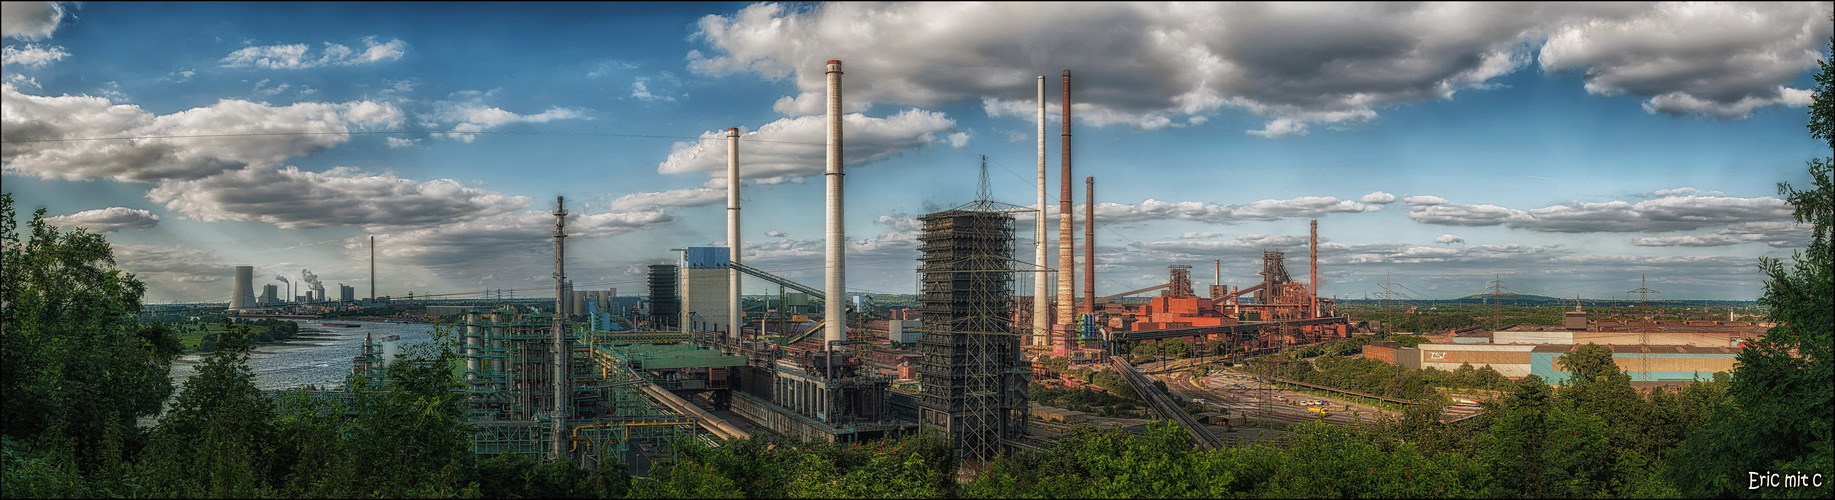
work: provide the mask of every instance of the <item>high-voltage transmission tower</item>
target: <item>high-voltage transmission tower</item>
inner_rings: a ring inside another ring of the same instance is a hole
[[[1391,287],[1399,284],[1392,282],[1392,273],[1387,273],[1385,282],[1377,284],[1383,287],[1383,291],[1377,293],[1380,301],[1379,308],[1386,313],[1390,312],[1391,304],[1396,302],[1396,297],[1402,297],[1405,305],[1406,294],[1394,291]]]
[[[1627,294],[1632,293],[1636,293],[1640,295],[1639,307],[1645,315],[1648,321],[1650,314],[1647,304],[1647,294],[1660,294],[1660,292],[1647,288],[1647,276],[1640,274],[1640,288],[1626,292]]]
[[[1501,274],[1497,274],[1495,279],[1487,285],[1493,290],[1493,293],[1485,295],[1492,297],[1492,301],[1494,312],[1494,322],[1493,331],[1501,329],[1501,297],[1516,295],[1515,293],[1505,293],[1506,288],[1501,279]]]

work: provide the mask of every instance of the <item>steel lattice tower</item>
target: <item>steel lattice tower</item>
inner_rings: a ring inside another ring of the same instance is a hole
[[[1003,441],[1026,435],[1028,367],[1020,354],[1020,342],[1010,318],[1013,239],[1013,216],[1000,211],[954,209],[921,217],[924,227],[921,250],[923,333],[918,346],[922,355],[920,412],[923,425],[946,432],[960,447],[964,456],[979,460],[991,459],[1004,451]]]

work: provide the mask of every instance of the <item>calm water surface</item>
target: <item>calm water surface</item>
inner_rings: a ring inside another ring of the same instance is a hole
[[[433,325],[330,320],[336,323],[359,324],[357,328],[332,327],[300,321],[302,333],[313,329],[315,337],[290,339],[287,344],[261,344],[256,346],[249,362],[251,370],[255,373],[257,387],[263,390],[291,388],[309,384],[324,388],[335,387],[343,383],[350,372],[352,359],[360,353],[365,333],[372,334],[377,341],[390,335],[400,335],[400,340],[385,343],[385,351],[405,351],[408,346],[430,341]],[[171,375],[176,389],[180,389],[199,365],[181,362],[172,364]],[[187,354],[180,361],[201,362],[207,354]]]

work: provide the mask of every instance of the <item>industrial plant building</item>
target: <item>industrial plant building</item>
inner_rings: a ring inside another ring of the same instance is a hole
[[[633,444],[702,431],[719,438],[744,438],[748,433],[695,406],[693,399],[778,434],[838,443],[860,442],[928,429],[947,435],[968,459],[985,460],[1034,444],[1027,438],[1032,408],[1027,392],[1034,369],[1028,354],[1101,355],[1122,345],[1178,338],[1227,340],[1242,351],[1343,337],[1348,325],[1319,294],[1316,220],[1309,278],[1303,283],[1289,276],[1282,250],[1264,252],[1260,283],[1240,288],[1212,284],[1206,297],[1194,292],[1189,265],[1173,265],[1166,284],[1102,297],[1095,295],[1093,212],[1085,210],[1083,295],[1076,293],[1070,158],[1070,74],[1064,73],[1063,161],[1058,266],[1046,266],[1043,215],[1035,224],[1034,263],[1016,261],[1014,212],[1039,210],[992,202],[984,169],[978,201],[921,217],[918,307],[883,319],[869,318],[866,304],[847,293],[839,61],[828,61],[826,247],[821,287],[805,285],[744,264],[739,227],[739,182],[728,182],[727,247],[689,246],[675,262],[648,265],[646,302],[636,307],[617,306],[617,292],[575,290],[564,273],[566,210],[558,197],[555,227],[555,307],[552,313],[508,308],[428,307],[428,312],[457,313],[462,334],[464,389],[479,454],[515,453],[592,465],[633,451]],[[751,328],[740,302],[742,274],[782,287],[776,328],[764,321]],[[353,381],[377,377],[382,365],[368,340],[353,372]],[[1039,208],[1044,207],[1044,78],[1039,79]],[[1038,273],[1032,295],[1015,299],[1013,284],[1016,272]],[[739,179],[738,130],[728,129],[729,179]],[[1116,299],[1161,290],[1144,304],[1126,304]],[[903,350],[863,348],[879,339],[898,342]],[[609,314],[626,316],[635,329],[613,327]],[[1085,202],[1093,199],[1094,179],[1086,177]],[[1057,281],[1056,297],[1046,294],[1046,281]],[[568,322],[583,313],[589,321]]]
[[[1766,328],[1754,323],[1707,321],[1628,323],[1618,322],[1588,322],[1582,310],[1568,312],[1562,326],[1519,325],[1495,331],[1428,337],[1433,342],[1406,349],[1391,341],[1375,342],[1364,348],[1363,356],[1410,368],[1453,370],[1467,363],[1475,368],[1487,366],[1515,380],[1534,374],[1551,384],[1564,385],[1570,374],[1559,366],[1557,358],[1584,345],[1595,344],[1611,348],[1616,365],[1640,385],[1679,383],[1711,379],[1713,374],[1733,371],[1736,357],[1745,343],[1761,338]]]

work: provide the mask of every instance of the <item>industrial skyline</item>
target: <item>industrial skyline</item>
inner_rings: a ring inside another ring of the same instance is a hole
[[[1786,257],[1808,238],[1775,192],[1776,182],[1807,183],[1802,161],[1828,153],[1803,131],[1810,76],[1831,32],[1829,3],[1597,5],[1019,4],[278,4],[266,3],[56,4],[7,2],[4,18],[4,182],[24,212],[45,206],[58,224],[108,232],[120,266],[149,282],[148,302],[228,301],[238,265],[258,276],[293,275],[302,269],[376,295],[553,289],[550,196],[569,197],[567,273],[579,289],[641,288],[650,264],[675,260],[674,248],[725,244],[728,127],[738,128],[745,264],[811,285],[823,280],[824,59],[846,60],[847,290],[908,294],[915,284],[920,215],[972,200],[981,155],[987,156],[995,201],[1035,205],[1037,144],[1054,164],[1064,153],[1046,129],[1060,127],[1059,72],[1074,71],[1075,183],[1091,176],[1104,185],[1094,208],[1097,296],[1165,282],[1166,266],[1219,263],[1224,284],[1258,283],[1263,249],[1303,256],[1316,218],[1322,295],[1361,298],[1399,281],[1419,299],[1480,295],[1497,274],[1519,293],[1621,300],[1647,284],[1667,299],[1753,300],[1760,293],[1759,257]],[[1015,259],[1033,260],[1031,215],[1019,214]],[[1033,94],[1045,75],[1046,127]],[[776,289],[747,280],[747,293]],[[1031,293],[1031,274],[1013,288]],[[369,273],[372,234],[378,267]],[[1055,214],[1060,195],[1042,201]]]

